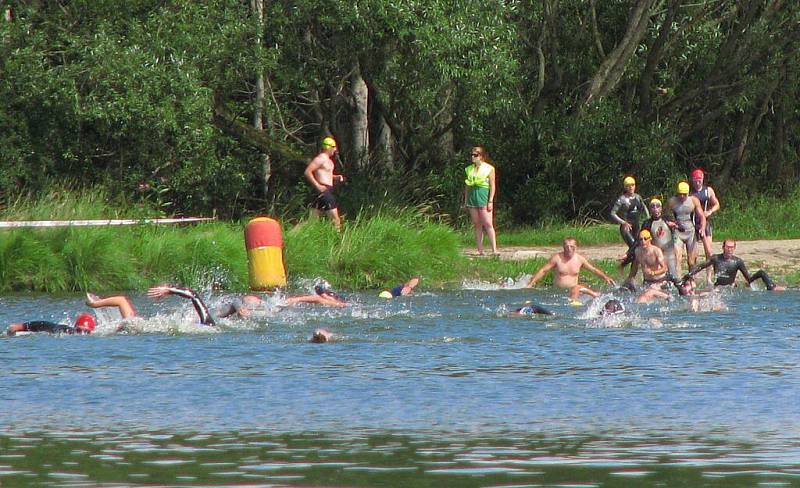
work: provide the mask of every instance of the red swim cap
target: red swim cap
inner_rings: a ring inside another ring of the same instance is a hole
[[[96,321],[93,315],[86,313],[81,313],[76,319],[75,323],[75,327],[89,332],[93,331],[96,327]]]
[[[694,179],[700,179],[704,178],[704,174],[703,170],[698,168],[698,169],[693,170],[691,173],[691,178]]]

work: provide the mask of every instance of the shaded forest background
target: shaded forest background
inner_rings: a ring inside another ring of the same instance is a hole
[[[693,168],[703,167],[722,198],[756,192],[778,197],[796,189],[799,173],[800,10],[795,0],[461,0],[281,0],[126,0],[23,0],[1,3],[4,19],[0,24],[0,197],[5,200],[40,194],[55,184],[88,189],[99,185],[117,202],[146,204],[169,214],[211,214],[233,219],[262,211],[292,220],[306,215],[309,191],[301,173],[323,135],[331,134],[339,140],[341,170],[350,180],[339,196],[344,212],[353,214],[378,204],[412,206],[440,215],[457,215],[469,146],[485,145],[496,162],[500,190],[498,216],[510,225],[531,224],[545,220],[589,220],[603,217],[627,173],[637,177],[642,195],[666,194]]]

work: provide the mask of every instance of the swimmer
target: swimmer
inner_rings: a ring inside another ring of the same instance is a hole
[[[328,330],[323,328],[318,328],[320,329],[315,329],[309,342],[316,343],[323,343],[328,342],[334,339],[334,334]]]
[[[574,303],[582,293],[596,298],[601,294],[584,285],[579,282],[579,274],[582,268],[586,268],[609,284],[614,285],[614,280],[601,270],[597,268],[586,258],[577,251],[577,239],[570,237],[563,240],[563,250],[553,255],[543,267],[539,269],[529,281],[526,287],[533,287],[548,271],[553,270],[554,277],[553,282],[555,286],[569,289],[570,298]]]
[[[161,298],[170,295],[174,295],[191,300],[193,306],[202,325],[214,326],[215,323],[206,305],[198,295],[192,289],[173,287],[166,285],[159,285],[148,290],[147,296],[151,298]],[[87,292],[86,305],[93,308],[116,307],[123,319],[126,319],[138,316],[129,298],[123,295],[118,295],[101,298]]]
[[[522,307],[517,308],[513,311],[509,313],[509,316],[522,316],[545,315],[555,315],[554,313],[540,306],[533,304],[529,301],[526,301]]]
[[[96,329],[96,320],[90,313],[82,313],[77,316],[73,326],[47,321],[31,321],[11,324],[6,331],[7,336],[13,336],[20,332],[38,332],[56,334],[89,334]]]
[[[620,225],[620,234],[624,242],[628,245],[629,249],[634,247],[636,242],[636,237],[639,233],[641,216],[650,217],[647,207],[639,194],[635,193],[636,187],[636,182],[634,178],[630,176],[626,176],[623,181],[624,193],[618,197],[613,206],[610,213],[611,220]]]
[[[397,286],[389,290],[385,290],[380,293],[378,297],[385,298],[391,298],[410,295],[415,287],[419,284],[420,278],[415,276],[405,283]]]
[[[634,279],[639,268],[641,267],[643,277],[644,291],[636,300],[640,303],[645,303],[655,299],[667,299],[671,296],[661,291],[662,286],[672,280],[668,273],[668,268],[663,253],[660,248],[652,244],[652,237],[650,231],[643,229],[640,233],[639,238],[640,244],[635,251],[635,258],[632,264],[626,283],[631,283]]]
[[[312,213],[317,217],[324,213],[331,218],[337,230],[341,230],[341,220],[338,209],[338,204],[333,194],[334,184],[345,183],[345,176],[335,173],[335,163],[333,158],[338,150],[336,140],[332,137],[326,137],[322,140],[320,153],[309,161],[304,172],[305,177],[315,192]]]
[[[723,242],[723,253],[712,255],[711,259],[694,267],[684,276],[683,280],[685,281],[704,269],[712,265],[715,278],[714,287],[735,285],[735,281],[738,273],[740,272],[750,286],[756,280],[761,279],[769,291],[784,291],[785,287],[775,284],[766,272],[762,270],[757,271],[751,275],[748,271],[743,260],[733,254],[736,247],[736,242],[732,239],[728,239]]]
[[[690,195],[695,196],[701,204],[701,211],[704,215],[706,220],[705,233],[702,237],[697,232],[697,237],[703,244],[706,261],[710,260],[713,253],[712,248],[713,241],[712,236],[712,229],[710,221],[710,217],[720,209],[720,202],[713,188],[707,185],[704,180],[705,174],[703,170],[698,168],[692,171],[691,176],[691,184],[692,188]],[[706,280],[711,283],[710,269],[708,269]],[[699,221],[695,221],[696,226],[699,225]]]
[[[615,299],[610,299],[604,304],[603,308],[600,312],[600,316],[610,316],[622,314],[626,311],[625,310],[624,305],[619,300]]]
[[[311,294],[291,296],[285,298],[284,306],[293,306],[304,303],[321,305],[331,307],[345,307],[350,305],[344,298],[332,290],[327,282],[323,282],[314,286],[315,293]],[[216,312],[216,316],[220,318],[227,318],[235,315],[240,318],[247,318],[251,316],[253,309],[263,306],[264,300],[256,295],[245,295],[241,301],[238,300],[219,306]]]
[[[669,201],[669,208],[674,213],[676,224],[674,230],[676,263],[680,265],[682,251],[684,246],[687,254],[687,264],[689,269],[695,266],[697,256],[696,241],[696,235],[703,239],[705,235],[706,219],[700,202],[696,196],[689,195],[690,189],[688,182],[680,181],[677,187],[677,196],[673,196]]]

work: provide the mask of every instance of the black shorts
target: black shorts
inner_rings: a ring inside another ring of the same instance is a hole
[[[323,211],[327,211],[337,209],[338,205],[333,194],[332,190],[329,189],[321,193],[319,193],[312,203],[312,207],[318,210]]]

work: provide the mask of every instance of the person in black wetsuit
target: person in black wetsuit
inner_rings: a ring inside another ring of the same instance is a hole
[[[640,221],[642,214],[647,219],[651,218],[649,212],[641,196],[635,192],[636,188],[636,183],[634,177],[628,176],[623,179],[624,193],[618,197],[613,206],[610,213],[610,217],[612,221],[620,225],[620,233],[625,243],[631,248],[635,246],[636,242],[636,238],[639,234],[640,228]]]
[[[19,332],[41,332],[55,334],[90,334],[96,327],[96,320],[91,314],[83,313],[76,318],[74,325],[61,324],[48,321],[31,321],[11,324],[6,331],[7,335],[12,336]]]
[[[749,285],[754,281],[760,279],[763,281],[767,289],[771,291],[784,291],[785,287],[777,285],[773,282],[765,271],[759,270],[751,275],[748,271],[742,259],[734,255],[736,244],[734,240],[728,239],[723,242],[723,253],[712,255],[709,260],[694,267],[683,277],[683,281],[687,281],[700,271],[712,265],[715,277],[714,286],[725,286],[734,285],[736,279],[737,273],[741,273]]]

